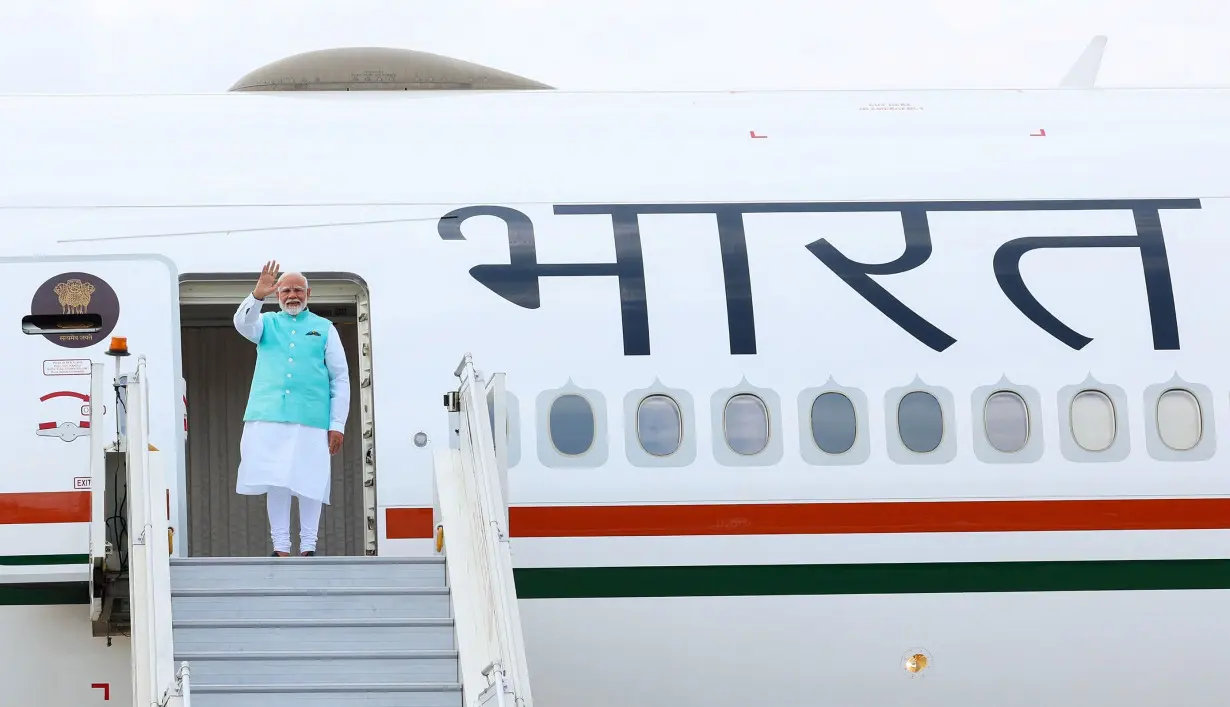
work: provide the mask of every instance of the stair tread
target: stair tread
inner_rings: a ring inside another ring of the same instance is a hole
[[[195,629],[200,628],[247,628],[348,627],[369,627],[373,628],[394,627],[429,627],[452,626],[455,621],[451,618],[302,618],[297,619],[190,619],[172,620],[173,628]]]
[[[286,651],[194,651],[175,654],[175,661],[214,660],[226,660],[240,658],[246,661],[255,660],[277,660],[281,659],[296,660],[318,658],[345,659],[426,659],[457,658],[459,653],[456,649],[399,649],[395,650],[322,650]]]
[[[461,683],[415,683],[399,682],[377,683],[342,683],[280,684],[276,683],[228,684],[223,683],[211,684],[198,684],[194,682],[191,687],[192,693],[251,693],[255,692],[274,693],[326,692],[448,692],[461,690]]]
[[[393,587],[383,586],[361,587],[323,587],[307,588],[285,587],[204,587],[176,588],[172,586],[171,597],[247,596],[319,596],[332,595],[336,596],[383,595],[411,595],[430,596],[447,595],[450,591],[448,587]]]
[[[449,591],[441,557],[331,557],[249,558],[172,558],[171,596],[176,608],[171,630],[186,640],[173,659],[200,666],[192,685],[193,692],[213,700],[210,704],[236,701],[244,706],[307,701],[323,707],[336,700],[339,705],[460,705],[461,684],[456,681],[459,653],[451,636],[455,623],[449,615]],[[279,672],[293,673],[282,683]]]
[[[343,565],[420,564],[445,564],[445,557],[419,556],[324,556],[302,557],[293,556],[280,558],[266,557],[170,557],[171,566],[205,566],[258,565],[281,566],[288,565]]]

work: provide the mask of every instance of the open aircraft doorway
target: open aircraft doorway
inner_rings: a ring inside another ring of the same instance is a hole
[[[192,273],[181,276],[180,309],[186,414],[185,482],[186,498],[181,499],[181,517],[186,517],[187,545],[185,555],[195,557],[263,557],[272,552],[265,495],[243,496],[235,493],[243,415],[256,359],[256,348],[234,329],[232,316],[259,276],[255,273]],[[346,350],[351,384],[351,404],[342,451],[332,459],[331,502],[322,508],[317,554],[355,556],[376,553],[374,441],[370,386],[360,384],[371,375],[367,288],[358,276],[335,273],[306,273],[311,289],[310,310],[334,322]],[[291,537],[298,537],[298,506],[292,506]],[[263,310],[274,311],[278,304],[270,297]]]

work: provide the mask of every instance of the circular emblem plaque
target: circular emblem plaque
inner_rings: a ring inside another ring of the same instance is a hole
[[[48,279],[35,291],[31,304],[31,315],[54,315],[95,314],[101,317],[102,327],[99,332],[90,333],[42,334],[46,339],[56,345],[68,348],[83,348],[105,342],[117,323],[120,309],[117,295],[107,282],[93,274],[82,272],[67,272]]]

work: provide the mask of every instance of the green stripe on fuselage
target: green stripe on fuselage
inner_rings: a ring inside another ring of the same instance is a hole
[[[88,582],[74,580],[62,582],[0,582],[0,606],[31,605],[77,605],[90,603]],[[17,567],[60,566],[71,565],[89,565],[89,554],[46,554],[44,555],[16,555],[0,556],[0,566]]]
[[[89,560],[88,554],[50,554],[46,555],[0,555],[0,566],[22,566],[88,564]]]
[[[574,598],[813,595],[1113,591],[1230,589],[1230,559],[1188,559],[1180,560],[1138,560],[795,565],[760,565],[561,568],[521,568],[513,570],[519,599]]]
[[[53,582],[0,584],[0,606],[29,605],[78,605],[90,603],[88,582]]]

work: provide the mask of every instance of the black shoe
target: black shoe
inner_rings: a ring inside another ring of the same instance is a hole
[[[314,556],[316,555],[315,551],[303,551],[305,552],[301,552],[301,556],[307,557],[308,556]]]

